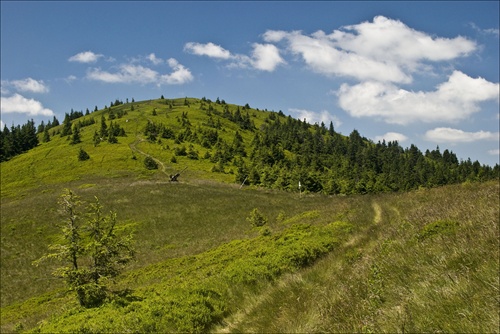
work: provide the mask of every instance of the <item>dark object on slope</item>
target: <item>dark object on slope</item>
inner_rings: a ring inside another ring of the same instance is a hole
[[[177,173],[173,175],[170,175],[170,182],[178,182],[178,178],[181,174],[184,171],[189,167],[185,167],[182,171]]]

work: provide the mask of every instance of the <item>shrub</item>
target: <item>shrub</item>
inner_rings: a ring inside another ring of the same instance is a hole
[[[458,226],[458,222],[445,220],[438,220],[438,221],[425,225],[420,231],[417,236],[417,238],[420,242],[436,235],[446,235],[451,234],[455,231]]]
[[[174,154],[177,156],[185,156],[187,155],[187,151],[185,146],[182,146],[174,148]]]
[[[147,156],[144,161],[144,164],[146,168],[150,170],[157,169],[158,169],[158,165],[157,162],[152,158],[153,157]]]
[[[247,219],[253,227],[259,227],[264,226],[267,222],[267,218],[263,216],[257,208],[254,208],[251,212],[249,217],[247,217]]]
[[[90,157],[88,153],[81,148],[79,150],[78,156],[78,160],[80,161],[84,161],[90,159]]]

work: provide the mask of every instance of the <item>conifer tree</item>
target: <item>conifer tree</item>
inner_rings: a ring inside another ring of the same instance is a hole
[[[74,291],[81,306],[88,307],[100,306],[110,294],[109,287],[110,280],[117,276],[125,265],[133,259],[134,253],[131,235],[121,235],[116,234],[117,214],[113,212],[106,216],[102,212],[102,206],[96,196],[95,201],[88,206],[89,213],[87,220],[81,210],[82,202],[70,189],[60,197],[60,203],[65,218],[59,226],[63,237],[56,243],[49,245],[50,253],[32,263],[37,266],[46,260],[51,259],[61,261],[64,265],[54,270],[53,275],[65,280],[70,291]]]
[[[104,115],[102,115],[101,118],[101,122],[100,127],[99,134],[101,138],[106,138],[108,136],[108,132],[106,122]]]
[[[85,161],[89,159],[90,159],[90,157],[86,151],[84,151],[81,147],[79,150],[78,156],[78,160],[81,161]]]
[[[48,127],[46,127],[44,128],[43,137],[43,142],[49,142],[50,140],[50,135],[48,129]]]
[[[61,137],[68,136],[72,134],[72,127],[71,122],[70,115],[66,113],[65,116],[65,118],[63,122],[63,128],[61,132]]]
[[[73,145],[77,144],[81,142],[80,131],[80,130],[79,126],[76,125],[73,127],[71,140],[70,144]]]

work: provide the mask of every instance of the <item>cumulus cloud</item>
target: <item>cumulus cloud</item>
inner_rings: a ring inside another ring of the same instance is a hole
[[[87,75],[88,79],[110,83],[138,83],[143,84],[156,83],[157,85],[166,84],[183,84],[192,81],[193,77],[190,71],[172,58],[168,60],[168,64],[173,70],[173,72],[169,74],[161,74],[151,69],[141,65],[127,64],[121,64],[115,72],[104,71],[99,68],[93,68],[88,70]]]
[[[388,132],[382,135],[378,136],[377,136],[374,138],[376,142],[381,142],[384,140],[387,142],[391,142],[395,141],[402,142],[406,141],[408,138],[408,137],[400,133],[392,132]]]
[[[315,72],[330,76],[348,76],[362,81],[369,80],[397,83],[408,83],[412,81],[412,73],[422,67],[424,62],[449,60],[467,55],[477,49],[477,45],[472,41],[460,36],[452,39],[433,37],[410,28],[398,20],[394,20],[381,16],[376,16],[373,21],[347,26],[328,34],[322,31],[318,31],[310,35],[306,35],[299,31],[290,32],[269,30],[263,36],[265,41],[275,43],[283,41],[287,42],[287,48],[291,53],[301,56],[305,63]]]
[[[70,83],[76,80],[77,78],[77,77],[73,75],[71,75],[67,76],[64,80],[68,83]]]
[[[439,85],[436,90],[431,92],[419,91],[415,92],[399,88],[389,83],[370,81],[354,85],[343,84],[337,92],[340,107],[354,117],[376,117],[388,123],[405,125],[414,122],[454,122],[465,119],[480,110],[479,103],[490,100],[498,100],[499,84],[489,82],[482,78],[472,78],[459,71],[454,71],[447,81]]]
[[[155,54],[153,53],[152,53],[148,55],[147,58],[150,61],[155,65],[158,65],[164,62],[163,61],[161,58],[157,58]]]
[[[278,65],[286,63],[281,56],[277,47],[271,44],[260,44],[256,43],[253,45],[254,49],[252,53],[252,66],[259,70],[272,72]]]
[[[10,94],[10,90],[6,87],[9,86],[9,82],[5,80],[1,80],[0,83],[0,91],[1,95],[5,95]]]
[[[1,103],[0,101],[1,109],[1,113],[18,113],[27,114],[31,116],[53,116],[54,114],[52,110],[43,107],[42,103],[33,99],[29,99],[17,93],[12,96],[8,97],[1,97]]]
[[[101,54],[96,54],[91,51],[86,51],[77,54],[69,58],[68,61],[72,62],[87,63],[93,63],[95,62],[100,58],[104,56]]]
[[[313,36],[306,36],[299,32],[294,32],[288,33],[268,31],[263,37],[268,41],[277,41],[279,36],[285,38],[288,42],[288,49],[294,54],[300,55],[311,70],[317,73],[329,76],[343,76],[352,77],[361,80],[369,80],[367,79],[395,82],[410,82],[411,78],[406,74],[395,64],[384,62],[376,61],[370,58],[350,52],[347,52],[337,48],[334,42],[326,38],[324,34],[316,34]]]
[[[184,50],[189,53],[196,55],[203,56],[207,56],[212,58],[225,59],[229,59],[233,57],[229,51],[223,48],[219,45],[217,45],[211,42],[205,44],[190,42],[185,44]]]
[[[291,115],[298,119],[302,121],[305,119],[309,124],[313,124],[318,123],[319,125],[322,121],[327,127],[331,121],[335,128],[340,127],[342,124],[341,120],[335,115],[331,115],[328,111],[324,110],[320,112],[310,111],[311,110],[293,108],[289,108],[288,111]]]
[[[177,85],[186,83],[192,81],[193,77],[189,69],[185,68],[183,65],[179,64],[177,60],[173,58],[167,60],[168,64],[174,71],[170,74],[163,75],[159,78],[161,83],[172,84],[177,84]]]
[[[251,56],[240,54],[234,54],[218,45],[210,42],[205,44],[190,42],[185,44],[184,51],[195,55],[206,56],[221,60],[227,60],[231,61],[228,66],[230,68],[253,68],[258,70],[271,72],[275,70],[278,65],[286,63],[282,57],[281,57],[279,49],[273,44],[263,44],[255,43],[252,45],[253,49]]]
[[[445,127],[441,127],[429,130],[425,133],[425,139],[429,141],[440,143],[463,143],[487,140],[499,141],[500,137],[499,132],[482,131],[474,132],[467,132],[462,130]]]
[[[477,48],[476,43],[460,36],[451,39],[445,38],[433,37],[413,29],[407,26],[399,20],[394,20],[381,16],[376,16],[372,22],[364,22],[360,24],[345,27],[345,31],[336,31],[327,37],[338,43],[339,47],[345,50],[355,52],[358,54],[368,56],[380,61],[388,60],[401,65],[411,67],[417,62],[426,60],[435,61],[449,60],[467,55]]]
[[[47,87],[43,81],[38,81],[34,79],[30,78],[26,78],[28,79],[10,81],[12,82],[9,83],[16,88],[16,90],[23,92],[41,93],[45,93],[49,92],[49,88]]]
[[[158,73],[155,71],[140,65],[123,64],[118,67],[118,71],[113,73],[96,68],[90,69],[87,73],[87,78],[93,80],[102,81],[108,83],[142,83],[142,84],[154,82],[158,78]]]

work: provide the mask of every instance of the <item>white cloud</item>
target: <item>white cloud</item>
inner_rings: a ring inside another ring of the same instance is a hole
[[[206,44],[194,43],[195,42],[190,42],[185,44],[184,50],[195,55],[206,56],[213,58],[224,59],[229,59],[233,57],[229,51],[225,49],[220,46],[210,42]]]
[[[179,64],[177,60],[173,58],[169,58],[167,62],[174,71],[173,73],[161,76],[161,83],[172,84],[182,84],[187,83],[193,80],[193,77],[189,69],[185,68],[183,65]]]
[[[427,92],[421,91],[415,92],[401,89],[392,84],[372,81],[366,82],[351,86],[344,83],[337,92],[340,107],[354,117],[375,117],[388,123],[401,124],[407,124],[418,121],[425,122],[454,122],[465,119],[480,110],[479,103],[490,100],[499,100],[499,84],[489,82],[482,78],[472,78],[459,71],[454,71],[447,81],[439,85],[435,91]]]
[[[494,149],[492,150],[488,150],[488,154],[493,155],[500,155],[500,149]]]
[[[377,16],[370,22],[364,22],[357,25],[346,26],[327,35],[321,30],[308,36],[299,31],[286,32],[269,30],[263,36],[265,41],[275,43],[286,40],[288,50],[294,54],[300,55],[306,64],[314,71],[321,74],[331,76],[348,76],[362,81],[369,80],[398,83],[408,83],[412,81],[411,74],[420,68],[427,68],[424,63],[430,61],[440,61],[449,60],[467,55],[478,48],[475,43],[460,36],[452,39],[432,37],[424,33],[410,28],[398,20],[394,20],[381,16]]]
[[[474,132],[467,132],[462,130],[444,127],[440,127],[432,130],[428,130],[425,134],[425,139],[429,141],[440,143],[463,143],[479,141],[484,140],[494,140],[498,141],[500,138],[500,134],[497,132],[482,131]]]
[[[222,60],[229,60],[232,62],[227,66],[230,68],[253,68],[258,70],[271,72],[275,70],[278,65],[286,63],[280,54],[279,50],[275,45],[254,43],[251,57],[240,54],[234,54],[218,45],[210,42],[205,44],[190,42],[185,44],[184,51],[188,52],[195,55],[204,56]]]
[[[72,62],[87,63],[92,63],[96,62],[99,58],[104,56],[101,54],[96,54],[91,51],[86,51],[77,54],[69,58],[68,61]]]
[[[406,141],[408,138],[408,137],[402,134],[394,132],[388,132],[383,135],[379,136],[377,136],[374,138],[376,142],[381,142],[384,140],[387,142],[391,142],[395,141],[402,142]]]
[[[446,38],[433,37],[421,32],[415,30],[407,26],[399,20],[394,20],[381,16],[376,16],[372,22],[364,22],[360,24],[348,26],[344,28],[347,32],[339,31],[335,31],[328,37],[336,42],[338,46],[345,50],[369,57],[381,61],[387,60],[401,65],[413,67],[414,63],[427,60],[432,61],[438,61],[449,60],[467,55],[477,48],[476,43],[460,36],[452,39]]]
[[[7,88],[10,84],[9,82],[5,80],[1,80],[0,83],[0,91],[1,95],[6,95],[10,94],[10,90]]]
[[[77,78],[77,77],[73,75],[70,75],[64,79],[67,83],[70,83],[76,80]]]
[[[265,35],[265,39],[272,40],[276,40],[278,36],[282,35],[287,38],[289,50],[294,54],[300,55],[311,70],[317,73],[329,76],[346,76],[355,78],[361,80],[375,80],[395,82],[410,82],[411,78],[406,74],[395,64],[377,61],[367,57],[351,52],[340,50],[336,47],[333,41],[318,33],[311,37],[303,35],[299,32],[294,32],[285,34],[268,31]]]
[[[260,44],[256,43],[253,45],[254,49],[252,55],[252,63],[253,67],[259,70],[268,71],[273,72],[278,65],[286,63],[281,56],[277,47],[271,44]]]
[[[500,35],[500,30],[497,28],[493,28],[483,29],[476,25],[475,23],[471,22],[469,25],[476,31],[483,34],[489,34],[493,35],[497,37]]]
[[[164,62],[163,61],[161,58],[157,58],[155,54],[153,53],[151,53],[151,54],[147,56],[147,59],[151,61],[154,65],[158,65]]]
[[[336,129],[342,125],[341,121],[336,115],[331,115],[328,111],[324,110],[320,112],[316,112],[304,109],[290,108],[289,107],[288,112],[296,118],[302,121],[305,119],[309,124],[313,124],[318,123],[319,125],[322,121],[328,127],[331,121]]]
[[[16,90],[23,92],[44,93],[45,93],[49,92],[49,88],[45,84],[43,81],[38,81],[34,79],[30,78],[26,78],[28,79],[10,81],[12,82],[9,83],[16,88]]]
[[[136,83],[145,84],[154,83],[159,86],[162,84],[183,84],[192,81],[193,77],[190,71],[172,58],[167,61],[169,65],[174,71],[170,74],[165,74],[163,75],[149,68],[140,65],[124,64],[118,66],[118,70],[114,73],[102,70],[98,68],[89,69],[87,73],[87,78],[93,80],[101,81],[109,83]]]
[[[498,37],[499,35],[500,37],[500,31],[499,29],[491,28],[489,29],[485,29],[484,31],[485,33],[494,35]]]
[[[123,64],[119,66],[118,72],[112,73],[96,68],[89,70],[87,74],[87,78],[94,80],[101,81],[109,83],[135,83],[135,82],[144,84],[154,82],[157,80],[158,74],[157,72],[148,68],[139,65]]]
[[[7,97],[1,97],[1,113],[22,113],[27,114],[31,116],[40,116],[38,115],[47,116],[53,116],[54,114],[52,110],[43,107],[43,106],[40,102],[33,99],[28,99],[19,94],[14,94],[13,96]]]

